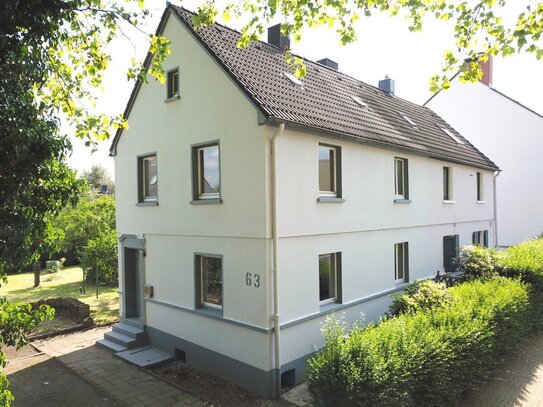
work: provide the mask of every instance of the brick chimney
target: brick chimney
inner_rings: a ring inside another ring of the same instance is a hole
[[[283,36],[281,32],[281,23],[276,25],[268,28],[268,43],[277,47],[281,49],[282,52],[284,52],[290,48],[290,38],[287,36]]]
[[[487,60],[485,61],[479,61],[480,65],[483,72],[483,76],[480,80],[480,82],[487,86],[491,87],[492,85],[493,67],[493,59],[492,55],[489,55]]]

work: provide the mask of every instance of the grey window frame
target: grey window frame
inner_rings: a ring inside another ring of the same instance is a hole
[[[449,166],[443,166],[443,200],[446,201],[452,201],[453,199],[452,182],[452,168]]]
[[[219,311],[222,313],[224,306],[224,278],[223,255],[218,254],[202,253],[194,253],[195,286],[195,309],[201,309],[206,308]],[[202,259],[204,258],[216,258],[221,260],[221,265],[220,269],[221,275],[221,306],[206,302],[203,299],[203,286]]]
[[[137,187],[138,195],[138,204],[142,204],[143,206],[147,204],[156,204],[158,201],[158,156],[156,152],[152,152],[137,156],[137,175],[138,189]],[[145,168],[144,161],[154,157],[156,161],[157,173],[157,192],[155,196],[145,196],[145,188],[144,184],[145,178],[145,173],[144,175]]]
[[[334,186],[333,191],[320,191],[320,170],[321,172],[320,164],[318,167],[318,179],[319,197],[319,201],[325,202],[328,199],[342,201],[342,184],[341,161],[341,146],[333,145],[325,143],[319,143],[318,146],[320,152],[321,147],[328,149],[334,152],[334,161],[331,167],[334,172],[332,178]]]
[[[476,197],[477,202],[483,202],[484,200],[484,184],[483,186],[484,177],[482,172],[478,171],[477,173],[476,171]]]
[[[394,278],[396,283],[400,283],[409,282],[409,242],[405,241],[405,242],[394,243]],[[400,266],[399,257],[399,250],[400,246],[402,249],[402,254],[401,259],[403,276],[399,277],[399,264]]]
[[[179,67],[175,67],[167,71],[166,74],[167,100],[178,99],[180,95],[180,80]],[[174,86],[172,89],[172,84]],[[175,87],[177,89],[175,92]]]
[[[319,260],[319,269],[318,267],[319,275],[319,306],[335,303],[341,303],[342,292],[341,285],[342,276],[341,269],[341,252],[334,252],[328,253],[319,254],[318,258]],[[333,297],[322,300],[320,300],[320,259],[324,256],[331,256],[333,261],[334,269],[335,296]]]
[[[474,231],[472,234],[472,244],[474,245],[478,245],[482,247],[488,247],[488,230],[481,230],[479,231]]]
[[[191,145],[191,155],[192,181],[193,199],[190,204],[205,204],[222,203],[222,173],[220,140],[210,141]],[[219,176],[219,192],[210,194],[200,194],[200,180],[201,172],[199,151],[205,148],[214,146],[218,146]]]
[[[409,200],[409,180],[408,159],[400,157],[394,157],[394,194],[396,200]],[[402,170],[401,179],[398,178],[398,165],[401,161],[402,165]],[[403,194],[399,193],[400,185],[402,186],[403,190]]]

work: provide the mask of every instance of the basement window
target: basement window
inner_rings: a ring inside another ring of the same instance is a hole
[[[400,112],[398,112],[401,117],[410,124],[413,128],[417,128],[417,126],[415,122],[408,116],[404,113]]]
[[[365,109],[368,109],[368,105],[360,98],[356,96],[350,96],[353,101],[360,106]]]
[[[294,74],[287,72],[283,74],[289,81],[297,87],[303,89],[303,84]]]
[[[442,131],[459,144],[463,145],[465,144],[460,138],[455,135],[449,130],[445,128],[437,126],[442,130]]]

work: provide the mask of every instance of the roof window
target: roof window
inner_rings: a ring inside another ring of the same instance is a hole
[[[350,96],[354,102],[360,106],[365,109],[368,109],[368,105],[360,98],[356,96]]]
[[[465,144],[460,138],[455,135],[449,130],[446,128],[445,128],[438,126],[442,131],[459,144],[465,145],[463,144]]]
[[[283,74],[286,76],[292,84],[299,88],[303,88],[303,84],[296,76],[291,73],[288,72]]]
[[[403,119],[409,123],[412,127],[417,128],[417,126],[415,122],[408,116],[404,113],[400,112],[398,112],[400,116],[402,116]]]

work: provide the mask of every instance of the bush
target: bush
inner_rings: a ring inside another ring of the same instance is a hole
[[[432,313],[424,309],[398,316],[364,328],[355,328],[348,334],[345,326],[332,319],[324,330],[324,346],[309,362],[308,372],[309,388],[317,405],[373,406],[426,406],[453,405],[457,403],[462,393],[477,386],[496,365],[503,353],[516,349],[523,337],[531,327],[529,320],[530,307],[529,286],[522,282],[501,277],[483,281],[472,281],[450,289],[451,301],[432,308]]]
[[[504,267],[503,274],[509,276],[521,276],[523,280],[535,285],[539,289],[543,290],[543,238],[536,238],[511,247],[504,251],[503,262]]]
[[[497,250],[471,245],[462,248],[460,256],[456,261],[458,268],[464,271],[467,278],[488,278],[493,276],[503,268],[501,256]]]
[[[404,292],[393,295],[393,302],[390,308],[390,312],[393,316],[402,313],[411,312],[411,313],[423,310],[429,310],[438,306],[447,304],[451,302],[452,297],[445,284],[441,283],[437,283],[431,280],[416,281],[408,286]]]
[[[117,236],[115,230],[105,230],[89,241],[83,252],[81,265],[85,271],[86,279],[95,281],[95,270],[98,269],[99,281],[107,285],[114,286],[118,284],[118,277]]]

